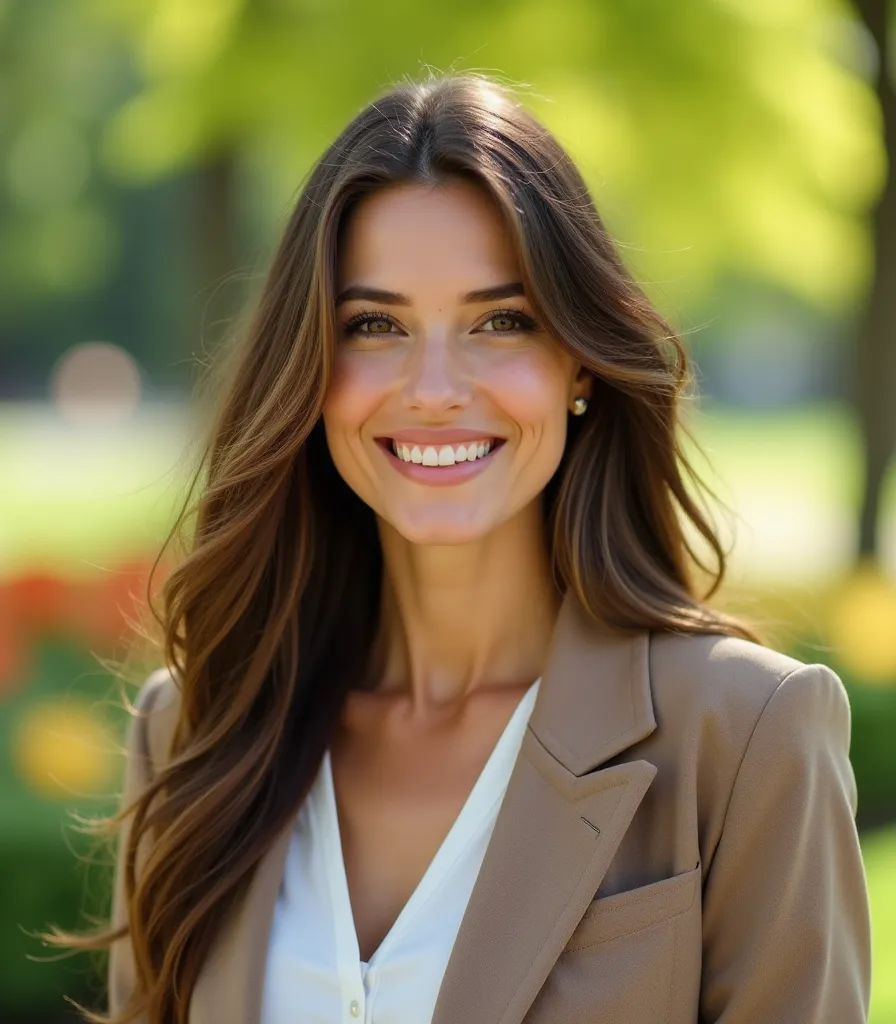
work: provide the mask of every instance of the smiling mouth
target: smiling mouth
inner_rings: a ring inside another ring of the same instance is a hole
[[[399,442],[389,438],[380,439],[379,443],[403,462],[416,464],[428,467],[444,467],[453,466],[459,463],[480,461],[485,458],[504,444],[504,438],[484,437],[480,439],[456,444],[434,445]]]

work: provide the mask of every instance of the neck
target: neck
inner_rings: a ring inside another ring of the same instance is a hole
[[[552,577],[540,504],[536,501],[482,539],[467,545],[429,546],[410,544],[383,520],[379,524],[384,567],[379,643],[384,655],[384,669],[377,690],[405,696],[411,717],[422,718],[435,711],[460,707],[473,692],[528,685],[541,676],[561,599]]]

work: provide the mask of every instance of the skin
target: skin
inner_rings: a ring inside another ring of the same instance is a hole
[[[568,417],[576,397],[590,395],[590,377],[559,342],[537,324],[534,332],[501,310],[517,311],[538,320],[526,295],[464,303],[467,292],[522,281],[518,258],[498,208],[484,190],[471,182],[457,181],[435,187],[398,185],[366,197],[348,221],[338,254],[337,295],[360,285],[403,294],[409,304],[352,298],[337,302],[338,346],[334,376],[324,409],[325,432],[333,462],[344,480],[376,514],[384,557],[384,586],[380,641],[386,654],[384,674],[375,694],[353,695],[346,716],[370,714],[370,700],[385,699],[389,714],[405,734],[460,722],[476,702],[502,695],[518,698],[543,669],[559,605],[543,534],[540,494],[558,466],[566,440]],[[474,476],[449,486],[435,486],[405,477],[378,440],[422,428],[468,428],[505,441]],[[345,326],[362,312],[386,314],[351,331]]]

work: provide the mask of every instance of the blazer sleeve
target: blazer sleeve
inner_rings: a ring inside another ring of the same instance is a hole
[[[735,780],[722,830],[704,885],[703,924],[703,969],[700,1004],[700,1024],[830,1024],[865,1024],[868,1018],[871,968],[870,916],[865,876],[855,821],[858,794],[849,756],[851,716],[846,690],[836,674],[820,664],[795,668],[774,690],[754,727]]]
[[[138,714],[131,718],[126,733],[124,774],[120,808],[130,805],[152,779],[152,762],[149,743],[147,717],[153,706],[160,688],[160,673],[153,673],[141,688],[134,702]],[[110,1013],[119,1013],[130,997],[134,987],[136,977],[130,939],[127,935],[111,944],[108,962],[108,1009]],[[114,870],[110,924],[116,928],[128,922],[124,888],[124,855],[131,829],[131,816],[124,820],[119,833]]]

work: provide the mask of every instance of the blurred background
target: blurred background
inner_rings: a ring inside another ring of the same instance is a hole
[[[733,558],[722,602],[762,622],[771,643],[804,660],[830,663],[850,690],[861,837],[875,917],[872,1024],[896,1024],[896,339],[896,119],[894,15],[887,0],[457,0],[451,6],[381,0],[0,0],[0,1020],[17,1024],[70,1020],[61,993],[102,1005],[101,967],[79,958],[36,962],[49,954],[29,933],[53,923],[73,927],[107,908],[108,867],[71,828],[71,811],[91,818],[113,809],[122,765],[118,687],[105,662],[129,650],[131,618],[185,482],[186,453],[197,435],[196,378],[258,279],[310,164],[360,107],[393,81],[435,71],[480,70],[525,86],[520,96],[558,135],[584,171],[604,218],[647,292],[686,336],[701,386],[687,417],[709,458],[708,477],[732,511],[719,519]]]

